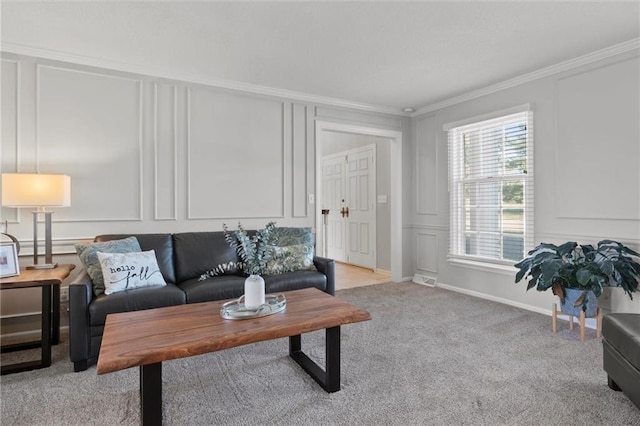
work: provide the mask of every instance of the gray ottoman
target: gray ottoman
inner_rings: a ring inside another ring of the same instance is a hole
[[[640,314],[620,313],[605,314],[602,321],[603,351],[603,367],[608,376],[608,384],[611,389],[624,392],[635,405],[640,409]]]

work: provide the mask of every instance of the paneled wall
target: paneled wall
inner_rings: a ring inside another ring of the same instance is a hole
[[[34,164],[32,171],[47,173],[63,173],[72,176],[72,208],[61,209],[55,213],[55,220],[69,222],[119,222],[143,220],[144,172],[146,165],[142,162],[145,151],[143,135],[143,81],[139,79],[39,64],[35,64],[36,78],[35,134],[33,151],[21,151],[20,167],[23,161]],[[24,138],[19,141],[20,150],[28,141]],[[21,62],[25,69],[34,64]],[[31,84],[29,80],[23,80],[24,85]]]
[[[251,226],[259,226],[271,218],[284,225],[313,226],[306,195],[313,190],[312,158],[307,158],[314,144],[307,121],[314,109],[284,100],[259,97],[201,86],[162,81],[152,78],[28,58],[17,60],[8,55],[3,60],[2,170],[66,173],[72,177],[72,207],[55,211],[54,222],[56,253],[68,252],[76,239],[90,238],[98,232],[115,231],[220,229],[221,222],[243,219]],[[10,231],[24,241],[25,251],[31,250],[29,212],[3,208],[2,217],[8,220]]]
[[[335,108],[273,97],[80,65],[2,53],[2,122],[1,163],[2,171],[65,173],[71,176],[71,207],[56,209],[52,219],[55,261],[78,263],[72,245],[101,233],[166,232],[221,230],[223,222],[233,226],[240,220],[247,228],[262,227],[271,219],[281,226],[315,226],[315,204],[309,204],[309,195],[315,192],[315,119],[397,130],[406,128],[408,121],[397,116]],[[2,334],[38,329],[37,321],[30,317],[39,310],[38,292],[2,291]],[[9,222],[9,232],[19,238],[23,247],[21,263],[30,263],[32,226],[29,210],[3,208],[1,218]]]
[[[442,125],[527,103],[532,104],[534,111],[535,167],[535,241],[559,243],[570,240],[593,244],[604,238],[615,239],[640,249],[640,128],[637,121],[640,116],[640,66],[637,50],[614,56],[418,116],[413,121],[414,142],[412,148],[415,157],[413,183],[414,196],[410,242],[416,255],[414,267],[418,275],[437,278],[439,286],[547,313],[554,299],[550,292],[526,291],[526,283],[514,284],[515,268],[498,269],[472,265],[453,264],[447,258],[449,235],[448,165],[447,136]],[[632,302],[617,288],[599,304],[607,310],[640,312],[640,303],[637,299]]]

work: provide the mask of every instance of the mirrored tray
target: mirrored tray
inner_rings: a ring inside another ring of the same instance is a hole
[[[220,310],[221,317],[225,319],[236,320],[255,318],[274,314],[283,311],[286,307],[286,297],[282,294],[265,294],[265,303],[256,309],[249,309],[244,306],[244,295],[238,299],[227,302],[223,304]]]

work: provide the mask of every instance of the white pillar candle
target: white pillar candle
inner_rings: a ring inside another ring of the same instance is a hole
[[[265,284],[264,280],[261,276],[257,275],[250,275],[245,281],[244,289],[245,293],[245,300],[244,298],[245,307],[249,309],[256,309],[265,303]]]

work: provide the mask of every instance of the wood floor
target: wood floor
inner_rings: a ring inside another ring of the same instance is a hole
[[[385,283],[391,281],[390,273],[386,272],[375,272],[371,270],[338,262],[336,262],[336,290],[351,288],[375,284]]]

